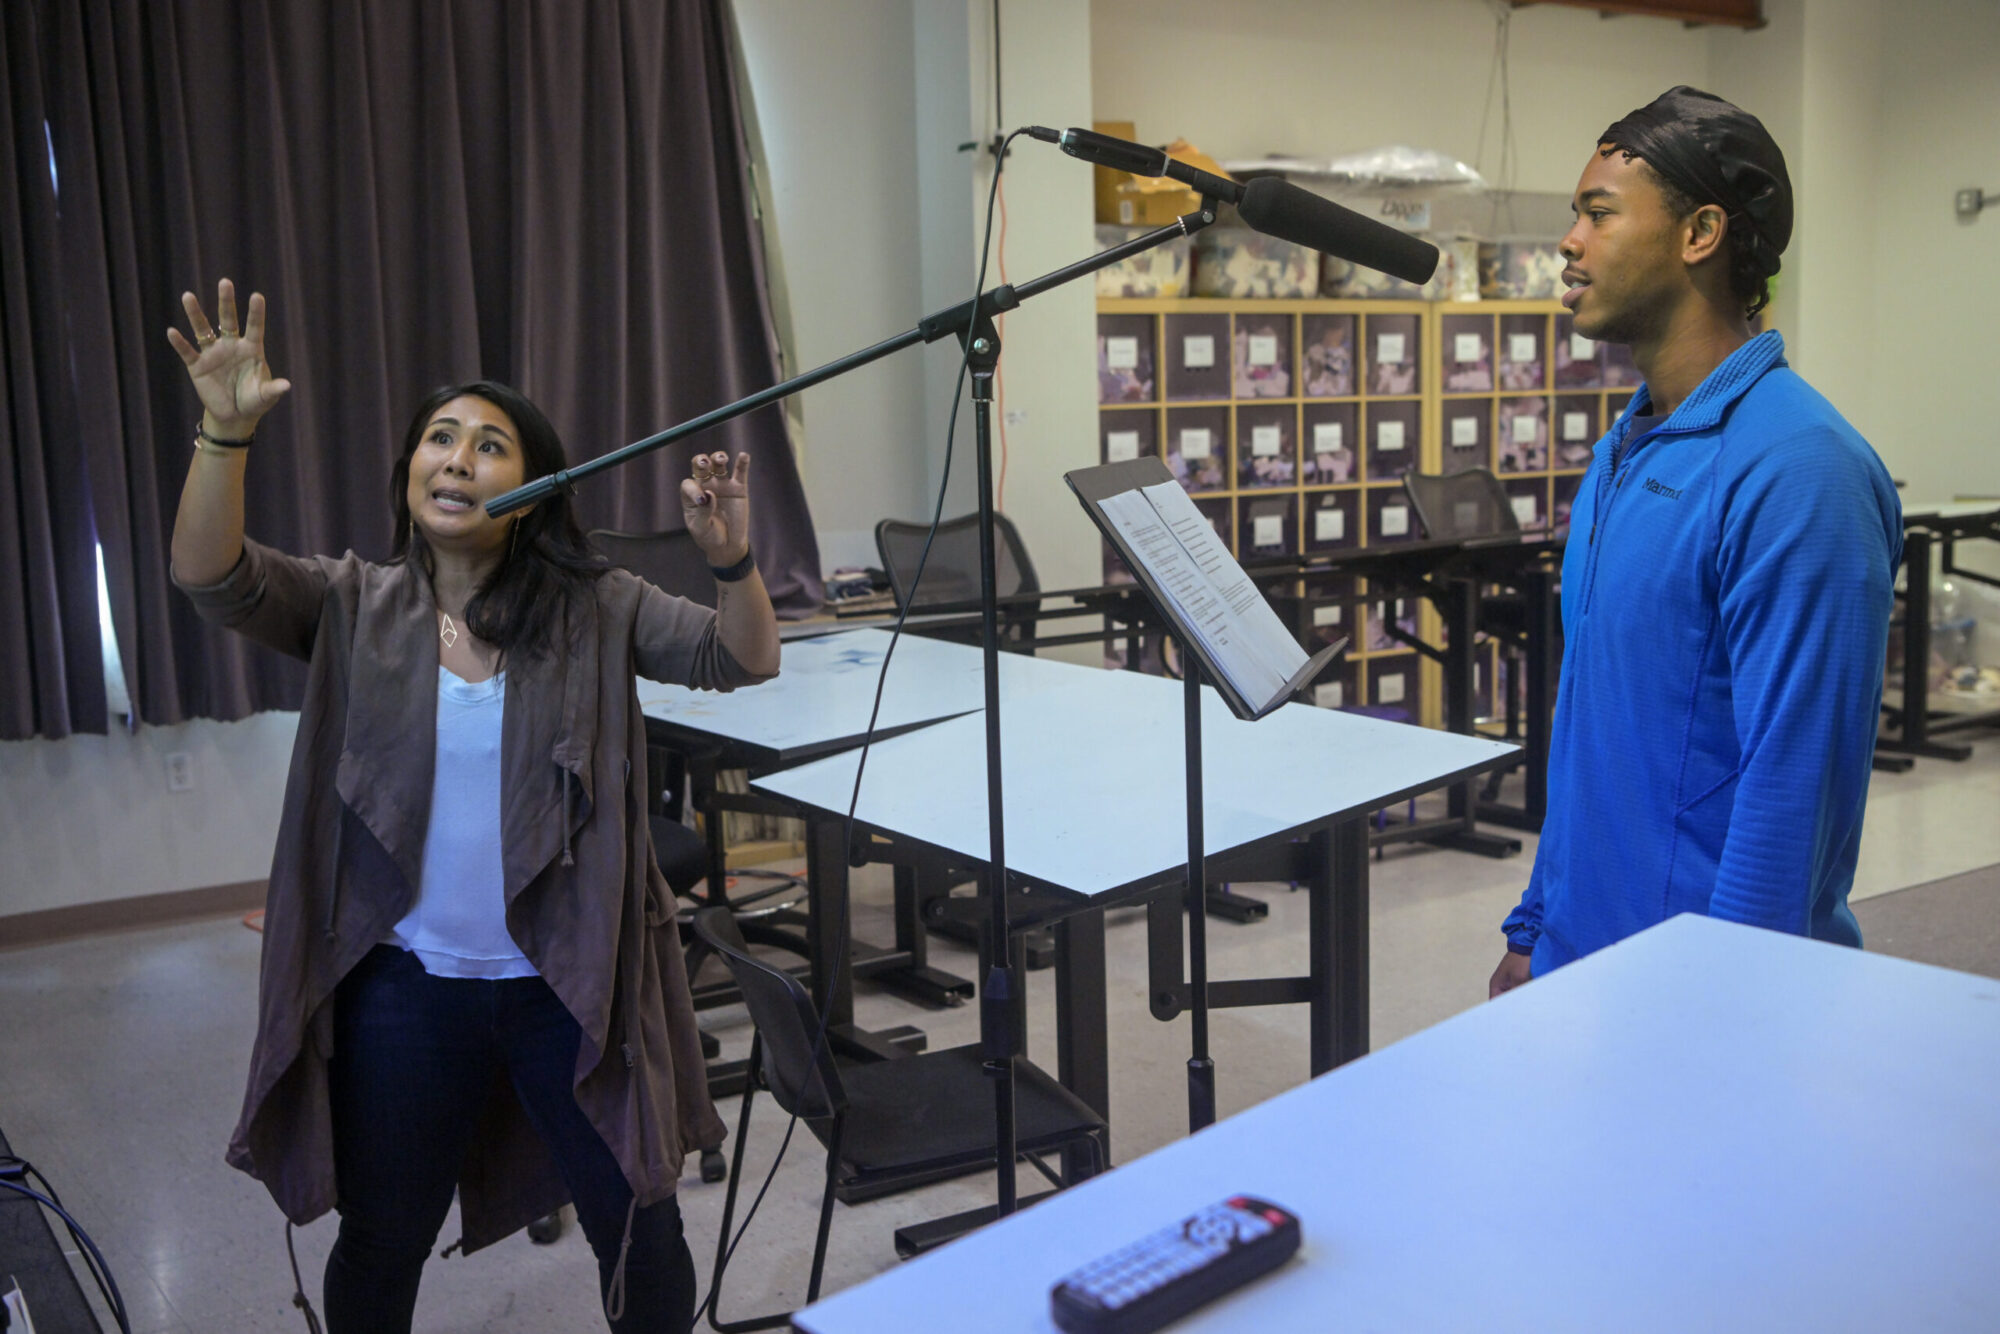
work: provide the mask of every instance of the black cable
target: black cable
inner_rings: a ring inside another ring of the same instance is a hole
[[[0,1187],[14,1191],[35,1201],[59,1216],[92,1263],[88,1265],[122,1334],[132,1334],[122,1296],[98,1247],[71,1215],[55,1199],[20,1182],[0,1176]],[[26,1173],[35,1171],[25,1161],[17,1159]],[[48,1185],[39,1172],[33,1172],[37,1179]]]
[[[35,1179],[42,1191],[59,1209],[63,1207],[58,1192],[46,1176],[25,1159],[9,1155],[0,1159],[0,1174],[12,1174]],[[80,1251],[86,1267],[109,1308],[112,1304],[110,1294],[106,1288],[108,1269],[100,1272],[99,1266],[101,1256],[94,1259],[90,1251]],[[73,1226],[70,1230],[74,1239],[76,1235]]]
[[[872,744],[889,667],[916,598],[947,499],[954,448],[956,419],[963,396],[978,320],[969,318],[948,422],[945,453],[933,516],[907,595],[900,608],[880,670],[844,824],[842,847],[844,855],[853,849],[855,817],[867,758]],[[725,1271],[771,1185],[787,1151],[800,1117],[793,1113],[773,1162],[726,1251],[696,1316],[714,1323],[716,1294]],[[1027,130],[1021,129],[1008,134],[1001,142],[989,191],[981,259],[974,291],[974,308],[985,286],[999,180],[1008,145]],[[831,962],[833,976],[825,992],[830,998],[841,970],[851,965],[848,956],[852,917],[851,892],[846,898],[836,927],[836,944]],[[815,1068],[826,1046],[830,1009],[823,1009],[807,1065]],[[757,1071],[749,1071],[746,1079],[755,1080]],[[747,1082],[743,1097],[751,1096]]]

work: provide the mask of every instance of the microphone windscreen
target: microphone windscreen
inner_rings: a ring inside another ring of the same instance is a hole
[[[1418,285],[1431,279],[1440,259],[1438,248],[1418,238],[1367,217],[1275,177],[1263,177],[1249,182],[1236,209],[1245,223],[1257,231],[1372,268]]]

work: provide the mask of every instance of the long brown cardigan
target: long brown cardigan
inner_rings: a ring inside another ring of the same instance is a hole
[[[616,1155],[641,1207],[672,1194],[687,1151],[721,1144],[726,1131],[708,1096],[697,1028],[673,919],[673,901],[652,855],[646,814],[645,735],[634,675],[715,690],[758,681],[718,641],[714,613],[615,570],[594,581],[594,597],[565,615],[561,653],[508,664],[501,759],[503,859],[508,930],[583,1029],[574,1083],[579,1104]],[[438,650],[431,582],[411,564],[375,565],[356,557],[298,559],[249,542],[242,561],[220,585],[185,588],[204,617],[310,663],[268,890],[261,963],[259,1023],[241,1116],[227,1161],[263,1182],[289,1219],[304,1225],[336,1204],[328,1075],[336,984],[414,904],[433,781]],[[465,1251],[500,1240],[568,1199],[555,1168],[504,1077],[495,1081],[458,1183]]]

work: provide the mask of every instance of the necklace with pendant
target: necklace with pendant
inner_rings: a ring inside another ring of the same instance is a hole
[[[441,613],[442,618],[440,630],[440,638],[445,647],[449,648],[455,645],[459,632],[452,619],[448,613]]]

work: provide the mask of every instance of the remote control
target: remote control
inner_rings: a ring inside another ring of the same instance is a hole
[[[1065,1277],[1050,1291],[1054,1324],[1070,1334],[1148,1334],[1280,1265],[1300,1247],[1301,1233],[1298,1217],[1266,1201],[1239,1195],[1209,1207],[1180,1222],[1093,1261]]]

